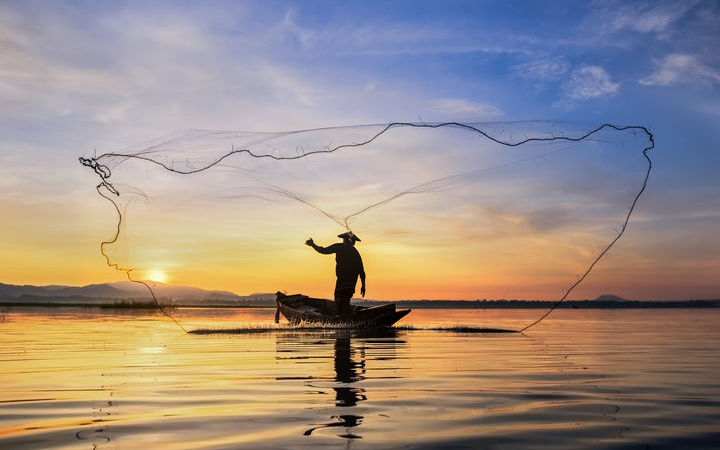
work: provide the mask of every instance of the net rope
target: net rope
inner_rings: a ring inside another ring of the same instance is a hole
[[[94,171],[101,181],[95,188],[100,196],[113,204],[117,217],[117,226],[111,239],[101,242],[100,251],[108,266],[124,273],[129,281],[143,285],[147,289],[158,308],[183,331],[188,332],[180,323],[169,314],[158,300],[149,282],[133,278],[132,274],[135,269],[131,267],[124,267],[112,261],[105,248],[117,242],[124,219],[123,212],[115,198],[120,197],[120,190],[111,182],[112,172],[110,166],[102,162],[106,159],[117,158],[123,161],[133,159],[157,165],[170,172],[182,175],[198,174],[220,165],[234,155],[246,155],[252,158],[280,161],[293,161],[320,154],[331,154],[342,150],[366,146],[396,128],[423,128],[428,129],[455,128],[471,132],[499,145],[512,148],[533,142],[546,142],[555,141],[578,142],[589,139],[603,130],[630,131],[644,134],[649,142],[641,151],[647,164],[642,184],[627,210],[619,230],[581,274],[564,292],[561,298],[536,320],[517,331],[523,332],[540,323],[554,311],[590,274],[595,267],[625,233],[637,204],[646,189],[653,166],[649,153],[655,146],[653,134],[644,126],[622,126],[606,123],[576,136],[559,135],[526,137],[517,141],[501,139],[492,135],[475,125],[457,122],[427,123],[393,122],[386,125],[366,139],[351,143],[343,143],[309,151],[299,148],[295,154],[258,153],[247,147],[238,148],[233,144],[230,150],[209,162],[195,166],[189,162],[180,168],[149,156],[159,149],[157,144],[137,153],[125,153],[111,152],[92,157],[80,157],[78,162]],[[292,191],[264,182],[269,192],[293,199],[313,208],[351,232],[350,220],[372,209],[389,203],[400,197],[411,194],[433,192],[445,189],[448,183],[474,171],[435,179],[408,188],[382,200],[368,205],[348,215],[342,219],[325,211]],[[543,157],[558,150],[554,150],[519,161],[524,162]],[[516,161],[482,169],[487,170],[518,163]],[[164,141],[165,146],[172,141]],[[299,132],[290,132],[286,135]]]

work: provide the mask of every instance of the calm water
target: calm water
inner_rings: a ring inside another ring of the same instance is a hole
[[[122,315],[105,311],[11,309],[0,318],[0,448],[573,448],[720,448],[720,314],[714,310],[560,310],[524,334],[483,334],[422,330],[402,330],[369,336],[348,331],[265,331],[247,334],[187,335],[165,317],[146,313]],[[540,315],[539,310],[415,310],[400,323],[421,328],[458,325],[518,328]],[[252,310],[180,310],[173,314],[187,328],[271,327],[274,310]]]

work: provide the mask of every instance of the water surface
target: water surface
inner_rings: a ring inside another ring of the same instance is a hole
[[[427,330],[458,325],[519,329],[540,315],[538,310],[415,310],[400,323],[417,329],[370,333],[342,330],[271,330],[274,309],[184,309],[172,313],[187,329],[211,328],[219,330],[253,327],[260,332],[238,334],[187,335],[165,317],[153,313],[71,309],[10,309],[0,319],[0,448],[482,448],[714,448],[720,440],[720,316],[714,309],[632,310],[557,310],[541,324],[523,334],[488,334]]]

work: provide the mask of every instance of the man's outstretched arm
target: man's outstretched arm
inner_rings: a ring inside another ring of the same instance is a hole
[[[314,249],[319,253],[324,254],[330,254],[334,253],[334,251],[331,247],[324,247],[316,245],[311,237],[310,239],[309,239],[304,243],[309,246],[310,246]]]

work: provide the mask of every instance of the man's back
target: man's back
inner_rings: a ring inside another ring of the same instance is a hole
[[[355,278],[361,274],[364,274],[364,269],[362,259],[357,249],[352,245],[341,243],[337,243],[332,245],[328,248],[331,252],[336,254],[336,276],[339,278]]]

